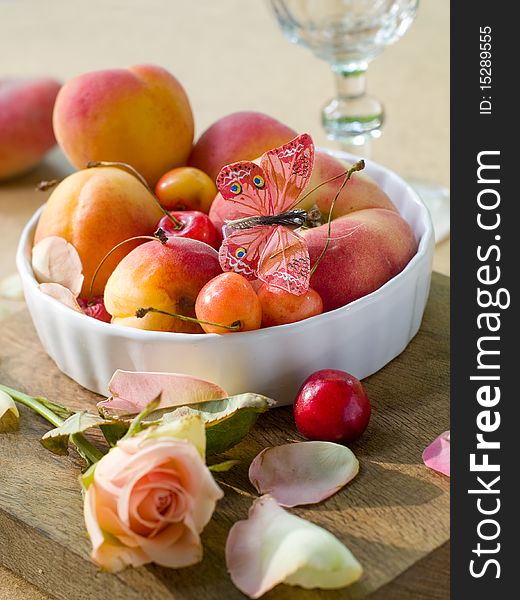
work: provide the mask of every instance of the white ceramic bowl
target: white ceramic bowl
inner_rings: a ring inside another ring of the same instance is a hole
[[[434,244],[433,229],[428,211],[408,184],[390,170],[368,161],[365,170],[382,186],[411,226],[419,242],[417,253],[403,271],[372,293],[336,310],[296,323],[256,331],[224,335],[208,334],[187,334],[147,331],[106,324],[74,311],[39,291],[30,264],[30,255],[34,233],[41,209],[32,218],[23,231],[17,253],[17,266],[22,279],[26,301],[36,329],[44,348],[62,372],[89,390],[106,395],[108,382],[116,369],[186,373],[219,384],[231,394],[249,391],[265,394],[286,405],[292,402],[299,387],[306,377],[318,369],[332,368],[345,370],[361,379],[377,371],[403,351],[419,329],[429,290]],[[353,162],[354,157],[334,151],[335,156]]]

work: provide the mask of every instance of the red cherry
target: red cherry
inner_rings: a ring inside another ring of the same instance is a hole
[[[335,442],[350,442],[360,437],[367,427],[371,413],[371,405],[363,386],[359,380],[344,371],[336,370],[319,370],[306,379],[299,391],[294,406],[294,417],[298,431],[310,440],[321,440]]]
[[[195,239],[204,242],[218,250],[221,240],[220,235],[207,214],[197,211],[175,211],[170,213],[182,225],[177,229],[174,223],[165,215],[159,222],[158,227],[164,231],[167,237],[181,237]]]
[[[82,298],[78,298],[78,302],[80,306],[83,310],[86,315],[94,318],[104,322],[110,323],[112,317],[108,312],[105,307],[104,300],[102,295],[94,297],[90,304],[87,299]]]

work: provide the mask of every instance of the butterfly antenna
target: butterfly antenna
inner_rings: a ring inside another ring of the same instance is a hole
[[[365,162],[361,159],[352,166],[347,172],[344,180],[335,195],[330,206],[328,218],[328,230],[326,243],[320,255],[310,271],[310,278],[313,275],[328,249],[331,239],[331,226],[332,216],[336,201],[354,172],[362,170],[365,166]]]

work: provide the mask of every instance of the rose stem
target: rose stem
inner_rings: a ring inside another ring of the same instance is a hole
[[[203,324],[222,328],[234,331],[238,331],[240,329],[241,325],[240,321],[235,321],[230,325],[226,325],[200,320],[195,318],[158,309],[151,307],[146,308],[140,308],[136,310],[136,317],[141,318],[145,317],[147,313],[151,312],[154,313],[162,314],[173,317],[178,318],[185,321],[199,324]]]
[[[15,400],[30,408],[44,418],[55,427],[59,427],[63,424],[64,420],[59,417],[35,398],[0,383],[0,390],[5,392]],[[81,434],[77,433],[70,436],[71,441],[77,447],[81,454],[85,456],[91,463],[95,463],[105,455]]]

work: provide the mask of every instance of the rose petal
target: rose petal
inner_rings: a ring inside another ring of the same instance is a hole
[[[43,239],[34,246],[32,250],[32,266],[35,277],[39,283],[58,283],[69,289],[76,298],[80,294],[84,279],[81,260],[77,251],[72,244],[68,243],[65,239],[57,236],[50,236]]]
[[[265,449],[257,455],[250,465],[249,474],[250,481],[260,494],[268,493],[274,497],[280,505],[288,507],[316,503],[330,497],[356,476],[359,470],[359,463],[352,451],[346,447],[335,443],[318,441],[292,443]]]
[[[227,393],[217,385],[187,375],[167,373],[145,372],[136,372],[117,370],[112,377],[109,387],[112,397],[98,403],[97,407],[116,411],[121,414],[136,414],[140,412],[151,402],[157,398],[161,399],[158,408],[164,408],[204,402],[227,397]]]
[[[79,305],[75,297],[69,289],[58,283],[43,283],[38,286],[41,292],[52,297],[68,307],[83,314],[83,311]]]
[[[3,433],[9,431],[15,431],[19,425],[19,411],[12,397],[4,391],[0,390],[0,432]]]
[[[94,486],[90,486],[85,494],[84,503],[84,516],[87,529],[92,545],[91,557],[94,562],[109,572],[117,572],[129,565],[137,567],[149,562],[147,555],[137,544],[131,546],[126,539],[124,544],[119,538],[124,538],[125,529],[118,519],[115,513],[104,508],[97,506],[96,498],[97,492]],[[110,527],[111,533],[104,529],[103,525]]]
[[[292,585],[298,585],[308,589],[312,588],[335,589],[350,585],[362,576],[362,567],[349,550],[335,537],[329,532],[282,509],[271,496],[266,495],[255,501],[250,509],[248,520],[237,522],[230,530],[226,544],[226,563],[232,580],[238,589],[251,598],[258,598],[278,584],[283,582]]]
[[[3,278],[0,282],[0,297],[5,299],[12,300],[23,300],[24,297],[22,284],[20,276],[16,273],[14,273]]]
[[[185,567],[200,561],[202,557],[202,546],[199,535],[212,516],[216,503],[223,495],[207,467],[200,451],[192,442],[192,437],[200,447],[198,438],[204,435],[204,425],[200,417],[191,415],[182,429],[176,422],[176,433],[183,438],[175,437],[171,426],[155,426],[122,440],[103,457],[89,474],[84,507],[85,522],[93,545],[91,557],[99,565],[112,572],[118,571],[129,565],[136,566],[152,562],[171,568]],[[171,501],[171,508],[161,512],[162,500]]]
[[[437,437],[423,452],[422,456],[424,464],[428,467],[445,475],[450,476],[450,431],[446,431]]]

